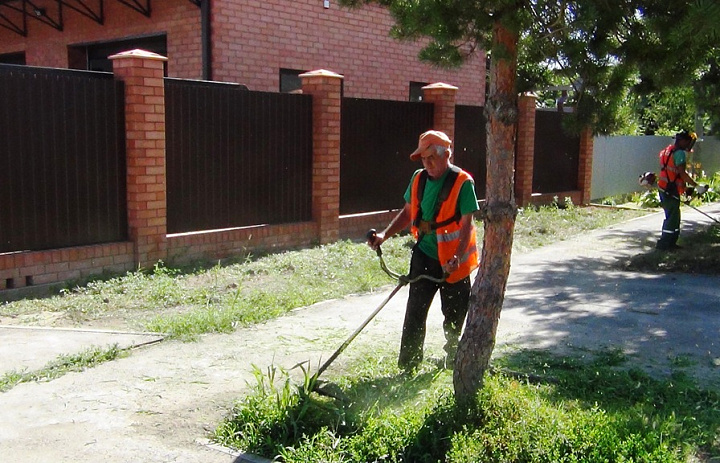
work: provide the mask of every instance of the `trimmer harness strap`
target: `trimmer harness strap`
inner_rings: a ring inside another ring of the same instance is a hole
[[[436,202],[431,221],[427,222],[422,220],[423,215],[422,210],[422,202],[425,186],[429,175],[427,170],[423,170],[420,174],[419,182],[417,190],[418,210],[415,216],[414,224],[422,234],[432,231],[445,226],[451,223],[459,221],[462,217],[458,203],[455,214],[451,217],[441,222],[436,221],[443,204],[447,200],[455,182],[460,172],[460,168],[452,165],[443,183]]]

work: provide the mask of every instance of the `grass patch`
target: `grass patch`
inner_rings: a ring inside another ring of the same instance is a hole
[[[524,252],[532,250],[553,242],[564,240],[591,230],[605,227],[620,222],[645,215],[649,212],[645,211],[590,207],[573,207],[568,197],[563,207],[554,204],[537,208],[525,208],[520,210],[516,219],[513,240],[513,247],[515,252]]]
[[[720,274],[720,225],[710,225],[691,234],[687,233],[681,235],[679,242],[681,249],[670,252],[654,250],[634,256],[622,264],[622,269],[634,271],[661,272],[675,272],[699,274]]]
[[[32,300],[24,300],[0,304],[0,315],[22,323],[78,326],[98,323],[113,324],[112,328],[161,332],[172,338],[191,340],[203,333],[232,331],[235,327],[259,322],[276,317],[292,309],[354,293],[367,293],[394,282],[380,268],[376,255],[363,243],[344,240],[326,245],[262,256],[249,255],[242,259],[209,267],[197,265],[191,268],[171,268],[160,263],[152,269],[129,272],[124,275],[90,282],[65,291],[54,297]],[[539,208],[525,208],[519,212],[516,224],[514,244],[515,252],[523,252],[582,232],[639,216],[643,212],[553,205]],[[392,238],[383,245],[383,256],[389,267],[401,273],[406,272],[409,264],[409,250],[413,243],[409,234]],[[483,225],[478,224],[478,236],[482,241]]]
[[[80,353],[71,355],[61,355],[41,369],[32,371],[14,371],[6,373],[0,378],[0,392],[6,392],[21,383],[30,382],[50,381],[71,372],[79,372],[105,362],[114,360],[120,356],[123,352],[116,344],[108,348],[92,347]]]
[[[611,350],[570,357],[559,357],[543,351],[521,351],[498,360],[497,369],[508,368],[529,375],[552,377],[552,382],[532,384],[499,374],[488,376],[473,409],[459,409],[452,398],[452,374],[426,362],[415,376],[403,376],[394,365],[394,358],[369,359],[355,365],[352,375],[338,380],[347,398],[343,403],[315,395],[308,381],[294,388],[288,379],[258,375],[258,385],[250,395],[238,403],[229,417],[215,430],[215,439],[223,444],[245,451],[288,462],[406,461],[419,462],[565,462],[650,461],[667,462],[714,461],[720,457],[720,394],[698,388],[680,373],[665,381],[656,380],[639,371],[624,368],[625,358],[621,351]]]

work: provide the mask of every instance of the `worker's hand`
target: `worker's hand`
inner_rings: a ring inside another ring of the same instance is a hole
[[[695,191],[696,195],[700,195],[705,194],[708,190],[708,185],[698,185],[695,187]]]
[[[377,250],[385,240],[385,236],[384,232],[377,232],[372,228],[367,234],[367,243],[373,250]]]
[[[447,261],[445,265],[442,266],[443,270],[445,274],[449,274],[455,271],[459,268],[459,260],[458,258],[455,254],[452,258]]]

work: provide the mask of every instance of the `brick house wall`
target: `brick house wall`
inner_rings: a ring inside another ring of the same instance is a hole
[[[261,2],[246,0],[213,0],[215,78],[222,81],[229,80],[248,84],[252,90],[277,91],[279,87],[278,68],[285,68],[302,70],[329,69],[345,76],[344,96],[397,100],[408,100],[410,81],[430,83],[447,82],[459,87],[458,104],[484,105],[485,77],[484,55],[466,63],[460,70],[441,70],[419,62],[417,56],[421,47],[419,43],[400,42],[389,37],[389,31],[394,22],[391,17],[383,8],[373,5],[354,10],[339,7],[334,0],[330,1],[330,8],[324,9],[322,0],[268,0]],[[261,86],[257,76],[270,76]]]
[[[26,38],[5,28],[0,28],[0,53],[25,52],[26,64],[34,66],[68,68],[68,45],[79,45],[155,34],[167,32],[168,55],[174,57],[168,64],[168,74],[175,77],[199,79],[201,75],[201,34],[200,9],[187,0],[152,0],[152,14],[149,18],[115,0],[104,0],[105,23],[101,25],[89,18],[67,8],[63,8],[63,31],[59,31],[50,26],[29,18],[27,22],[28,33]],[[56,1],[38,0],[33,3],[46,9],[49,17],[54,17],[57,10]],[[8,18],[19,18],[18,14],[3,10]],[[97,2],[88,2],[92,6]]]
[[[334,0],[330,0],[330,8],[323,8],[323,0],[267,0],[260,2],[249,0],[211,0],[212,34],[212,80],[243,83],[252,90],[277,92],[279,88],[279,72],[281,68],[300,70],[330,69],[346,77],[343,96],[397,100],[408,100],[410,82],[448,82],[458,87],[457,104],[484,105],[485,75],[484,55],[480,54],[458,70],[441,70],[418,61],[419,43],[400,42],[388,36],[393,20],[382,7],[368,6],[354,10],[341,8]],[[201,10],[189,0],[152,0],[151,18],[147,17],[115,0],[104,0],[105,21],[102,25],[68,8],[63,9],[64,31],[59,31],[32,18],[27,21],[28,33],[26,38],[0,26],[0,54],[24,52],[27,65],[50,67],[68,67],[68,46],[89,44],[162,33],[167,33],[168,76],[200,80],[202,73],[201,26]],[[36,6],[46,8],[50,17],[57,9],[56,0],[34,0]],[[1,9],[8,18],[17,18],[17,13]]]

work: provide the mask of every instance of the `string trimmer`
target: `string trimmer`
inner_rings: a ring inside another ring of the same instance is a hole
[[[333,396],[318,383],[318,378],[337,358],[363,330],[399,291],[403,286],[413,283],[422,279],[426,279],[438,283],[444,283],[446,275],[442,278],[437,278],[426,275],[420,275],[412,279],[407,275],[401,275],[389,269],[386,264],[382,256],[381,246],[377,246],[376,252],[379,259],[381,268],[392,278],[398,280],[398,284],[385,299],[370,315],[341,345],[320,367],[312,378],[315,384],[313,389],[320,393]],[[368,241],[370,241],[375,237],[376,229],[370,229],[367,234]]]

